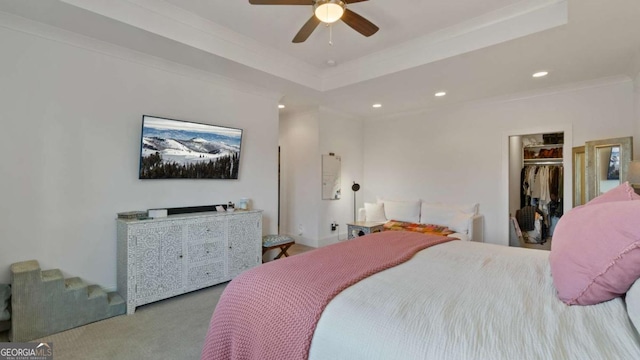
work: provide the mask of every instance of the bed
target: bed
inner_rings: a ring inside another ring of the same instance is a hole
[[[457,240],[444,236],[397,231],[376,233],[263,265],[242,274],[228,285],[215,310],[202,352],[202,359],[515,359],[640,359],[640,338],[634,324],[640,326],[640,238],[636,219],[640,216],[640,202],[634,201],[622,206],[615,222],[601,214],[615,213],[611,204],[574,209],[575,216],[567,214],[566,226],[558,225],[554,239],[569,231],[580,237],[576,244],[600,256],[614,247],[622,247],[625,251],[612,254],[613,261],[604,261],[606,273],[599,271],[595,282],[586,278],[587,285],[577,296],[567,295],[566,281],[571,287],[583,280],[566,275],[573,264],[558,266],[556,258],[568,250],[575,254],[582,252],[568,246],[560,246],[555,257],[547,251],[516,248]],[[598,233],[598,227],[613,238],[605,247],[588,246],[589,234]],[[630,284],[604,284],[610,300],[601,301],[602,291],[588,291],[614,275]],[[614,238],[619,234],[628,235],[632,244],[618,244]],[[583,274],[590,263],[600,266],[599,261],[589,258],[589,264],[578,264]],[[573,231],[574,222],[579,220],[579,232]],[[584,215],[591,219],[587,224],[583,220]],[[606,229],[613,222],[616,229]]]
[[[358,221],[383,223],[392,222],[398,222],[420,226],[442,226],[452,231],[449,236],[467,241],[483,242],[483,230],[484,216],[479,213],[479,203],[458,204],[448,203],[436,203],[417,200],[391,200],[378,197],[377,203],[364,203],[364,207],[358,210]]]
[[[557,299],[550,277],[547,252],[460,241],[451,241],[420,252],[410,261],[366,279],[342,292],[328,305],[318,324],[310,350],[309,359],[610,359],[640,359],[640,347],[621,298],[603,304],[586,307],[569,307]]]

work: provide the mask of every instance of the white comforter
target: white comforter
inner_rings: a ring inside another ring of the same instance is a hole
[[[454,241],[424,249],[408,262],[374,275],[346,289],[330,302],[319,321],[311,346],[309,358],[314,360],[359,359],[631,359],[640,359],[640,341],[628,318],[623,301],[619,298],[602,304],[591,306],[567,306],[558,300],[552,282],[547,251],[521,249],[471,242]]]

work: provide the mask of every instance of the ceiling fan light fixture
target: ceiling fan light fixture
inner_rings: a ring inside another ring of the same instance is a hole
[[[340,0],[317,0],[314,5],[314,13],[317,18],[321,21],[325,23],[331,23],[335,22],[341,18],[344,13],[345,9],[345,3]]]

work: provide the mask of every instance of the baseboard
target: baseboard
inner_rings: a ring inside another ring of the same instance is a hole
[[[323,238],[318,241],[318,247],[322,247],[333,244],[343,241],[347,239],[347,236],[346,231],[345,233],[341,233],[327,237]]]
[[[311,239],[305,238],[301,236],[291,235],[289,236],[293,237],[297,245],[298,244],[299,244],[312,247],[318,247],[318,244]]]

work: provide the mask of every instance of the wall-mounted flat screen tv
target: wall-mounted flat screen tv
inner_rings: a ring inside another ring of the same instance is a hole
[[[143,115],[142,128],[139,179],[238,179],[242,138],[242,129],[239,129]]]

